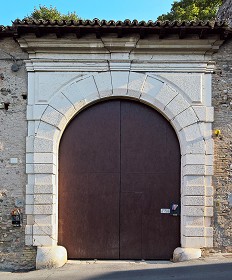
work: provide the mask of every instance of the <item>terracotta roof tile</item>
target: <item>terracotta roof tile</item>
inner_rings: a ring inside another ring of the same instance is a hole
[[[171,34],[178,34],[181,40],[190,34],[197,34],[200,39],[205,38],[209,35],[215,35],[219,34],[222,39],[228,38],[232,38],[232,29],[228,26],[226,22],[204,21],[149,21],[140,21],[134,20],[132,21],[127,19],[123,21],[119,21],[109,20],[110,21],[96,19],[90,20],[80,20],[76,21],[70,20],[34,20],[26,19],[22,20],[16,19],[11,26],[6,27],[0,26],[0,37],[9,36],[20,36],[29,33],[34,33],[39,37],[49,33],[56,33],[59,38],[64,34],[69,33],[76,33],[77,37],[79,38],[85,34],[90,33],[96,33],[97,37],[98,37],[105,33],[118,33],[119,38],[126,34],[128,34],[136,32],[140,34],[141,38],[143,38],[148,34],[158,34],[162,38]]]

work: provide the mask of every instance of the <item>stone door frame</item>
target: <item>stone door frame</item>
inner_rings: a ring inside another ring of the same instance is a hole
[[[111,98],[128,98],[144,103],[158,111],[170,122],[176,132],[180,144],[181,154],[181,237],[181,248],[194,248],[211,247],[213,243],[213,229],[211,225],[211,218],[213,214],[213,190],[212,185],[213,165],[213,141],[211,135],[211,124],[213,120],[213,107],[200,104],[194,104],[189,97],[179,86],[158,74],[154,73],[110,70],[105,72],[90,72],[78,76],[62,86],[47,103],[42,105],[36,104],[28,105],[27,115],[28,123],[28,133],[26,149],[26,172],[28,176],[28,183],[26,189],[26,212],[27,216],[26,235],[26,245],[38,246],[37,263],[41,262],[41,258],[46,260],[46,253],[55,263],[62,249],[57,247],[57,232],[58,210],[57,199],[58,177],[58,154],[59,144],[62,134],[70,120],[79,112],[94,103]],[[29,73],[29,93],[34,84],[34,73]]]

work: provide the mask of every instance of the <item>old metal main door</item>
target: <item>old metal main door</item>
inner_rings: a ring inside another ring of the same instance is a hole
[[[173,250],[180,245],[180,217],[161,213],[161,209],[168,209],[171,203],[180,203],[180,153],[179,144],[175,132],[167,120],[158,112],[143,104],[134,101],[120,100],[110,100],[92,106],[83,111],[74,118],[67,127],[61,139],[59,154],[59,225],[58,243],[67,249],[69,258],[86,259],[171,259]]]

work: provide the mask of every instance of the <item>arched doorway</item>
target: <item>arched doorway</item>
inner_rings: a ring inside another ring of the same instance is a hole
[[[61,139],[59,153],[59,192],[58,196],[59,204],[58,243],[67,249],[69,258],[87,259],[91,258],[104,259],[170,259],[174,249],[180,245],[180,222],[179,217],[161,213],[161,209],[169,209],[171,202],[180,203],[180,151],[178,139],[170,123],[159,113],[153,109],[137,101],[123,100],[111,100],[95,104],[78,114],[68,125]]]

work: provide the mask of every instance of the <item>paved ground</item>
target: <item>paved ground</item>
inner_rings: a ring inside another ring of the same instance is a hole
[[[146,280],[202,280],[232,280],[232,256],[219,257],[214,257],[202,259],[194,261],[181,263],[163,262],[162,261],[158,262],[153,261],[149,262],[135,261],[137,262],[129,261],[69,261],[64,267],[57,269],[44,270],[27,272],[0,272],[0,280],[27,280],[31,279],[36,280],[52,280],[56,279],[75,280],[129,280],[133,279]]]

